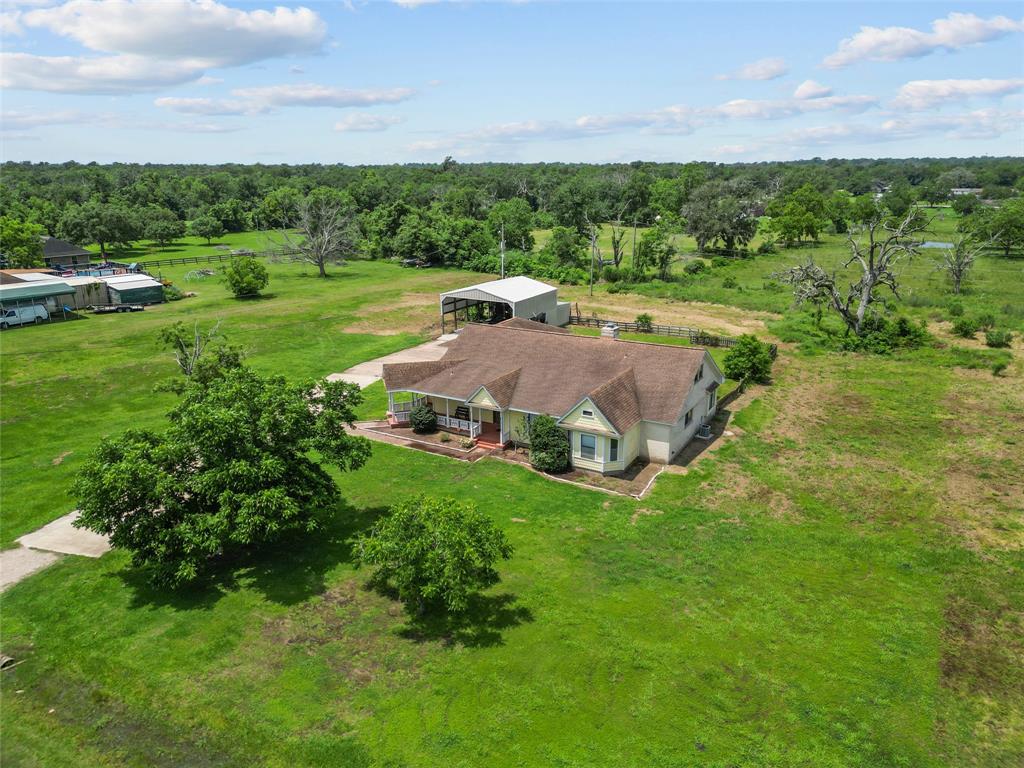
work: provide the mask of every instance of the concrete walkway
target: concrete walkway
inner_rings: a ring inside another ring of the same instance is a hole
[[[369,386],[382,378],[383,366],[386,363],[433,361],[441,359],[445,355],[447,342],[456,338],[456,334],[445,334],[429,342],[359,364],[343,372],[331,374],[326,377],[329,381],[341,380],[356,384],[362,388]]]
[[[43,527],[18,539],[19,548],[0,551],[0,591],[47,567],[66,554],[98,558],[110,549],[107,538],[90,531],[74,528],[72,524],[79,513],[75,511],[55,520]]]

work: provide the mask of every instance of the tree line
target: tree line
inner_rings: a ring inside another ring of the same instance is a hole
[[[866,219],[870,203],[881,194],[887,208],[898,216],[916,202],[932,204],[951,199],[963,210],[981,208],[981,201],[1012,198],[1024,191],[1024,161],[1014,158],[879,160],[818,160],[783,163],[725,164],[706,163],[554,164],[460,164],[448,158],[440,164],[375,166],[109,165],[6,163],[0,199],[6,253],[19,261],[39,260],[32,245],[41,233],[96,247],[103,253],[147,239],[163,246],[186,234],[212,241],[228,232],[304,229],[303,219],[311,210],[332,211],[337,248],[343,255],[403,259],[496,272],[503,252],[507,274],[529,274],[570,283],[584,281],[592,264],[617,271],[628,261],[632,279],[666,274],[674,258],[671,233],[684,231],[694,237],[701,251],[718,250],[732,253],[747,247],[757,233],[761,216],[771,215],[770,236],[784,244],[796,244],[828,232],[844,233],[849,224]],[[601,249],[598,226],[611,224],[611,248]],[[541,249],[535,246],[534,230],[551,229],[551,236]],[[952,195],[962,188],[977,189],[978,195]]]

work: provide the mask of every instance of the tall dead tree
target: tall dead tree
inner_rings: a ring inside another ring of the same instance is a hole
[[[859,336],[863,332],[869,309],[875,303],[885,304],[886,298],[877,294],[880,289],[887,289],[899,299],[899,277],[895,269],[900,261],[908,260],[916,254],[921,243],[915,236],[928,226],[929,220],[912,207],[905,217],[895,220],[884,216],[881,211],[857,232],[852,232],[847,236],[852,256],[844,263],[844,269],[856,264],[860,269],[860,278],[844,291],[835,272],[829,273],[811,259],[806,263],[772,276],[793,286],[796,303],[824,304],[837,313],[850,331]]]
[[[977,257],[986,246],[991,245],[991,241],[980,242],[973,240],[969,237],[962,236],[954,244],[952,248],[944,249],[935,268],[946,273],[949,277],[952,284],[953,292],[956,296],[961,293],[962,285],[973,266]]]
[[[299,208],[296,228],[300,239],[287,238],[290,246],[297,253],[299,261],[304,261],[317,267],[321,277],[327,277],[326,264],[343,264],[346,258],[355,253],[357,244],[354,213],[337,201],[328,199],[306,200]]]

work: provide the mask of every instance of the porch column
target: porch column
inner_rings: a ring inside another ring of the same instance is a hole
[[[392,413],[394,412],[394,393],[389,391],[388,394],[388,411]]]

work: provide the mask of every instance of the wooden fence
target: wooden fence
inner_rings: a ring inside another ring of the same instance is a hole
[[[692,344],[696,346],[730,348],[738,342],[735,338],[715,335],[702,330],[683,326],[676,326],[656,324],[640,324],[634,321],[622,321],[583,316],[578,314],[570,314],[569,323],[573,325],[601,328],[610,324],[617,326],[620,331],[624,332],[686,338]],[[777,355],[777,345],[771,344],[770,349],[773,360]]]
[[[257,257],[290,256],[297,254],[297,249],[280,248],[267,250],[242,253],[220,252],[202,256],[171,258],[136,262],[137,266],[145,271],[149,268],[176,265],[208,263],[228,261],[238,256],[247,255]]]

